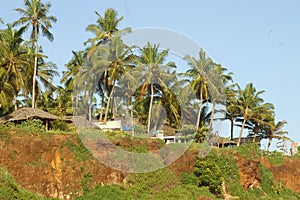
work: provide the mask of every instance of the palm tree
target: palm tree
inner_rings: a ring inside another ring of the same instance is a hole
[[[63,71],[63,75],[60,81],[60,82],[64,84],[66,90],[70,91],[69,94],[71,93],[71,99],[75,104],[75,114],[79,106],[78,105],[79,95],[75,85],[75,80],[79,80],[77,79],[82,69],[83,71],[84,64],[86,57],[86,52],[84,51],[77,51],[79,52],[72,51],[73,56],[71,60],[65,65],[67,69],[66,71]]]
[[[231,140],[233,139],[234,135],[234,124],[236,119],[240,114],[240,113],[237,107],[235,106],[237,103],[238,89],[237,91],[236,87],[240,88],[239,87],[237,84],[232,84],[225,87],[226,102],[225,104],[226,106],[225,110],[221,110],[217,112],[221,112],[224,116],[225,117],[220,119],[223,120],[229,120],[230,122],[230,136]]]
[[[91,24],[87,26],[86,31],[93,33],[96,37],[90,38],[85,42],[85,46],[88,43],[92,44],[89,48],[88,52],[88,56],[90,56],[101,43],[105,44],[112,39],[113,35],[121,37],[121,35],[127,33],[131,32],[131,28],[126,28],[122,30],[119,30],[118,27],[119,23],[122,21],[123,17],[118,18],[118,12],[112,8],[108,8],[105,12],[104,17],[102,17],[96,10],[95,12],[98,17],[98,19],[95,24]]]
[[[275,116],[273,104],[269,103],[264,103],[266,104],[262,104],[261,108],[255,113],[254,112],[251,118],[251,119],[246,122],[248,127],[247,128],[251,130],[252,133],[248,135],[253,135],[253,142],[257,141],[256,140],[256,138],[260,133],[260,135],[263,134],[265,128],[270,122],[274,121]]]
[[[266,131],[268,139],[269,139],[267,149],[267,154],[269,154],[269,149],[271,145],[272,140],[273,138],[286,140],[290,140],[289,138],[284,135],[288,134],[288,132],[287,131],[283,131],[282,129],[287,123],[287,121],[283,120],[284,121],[280,121],[275,124],[275,123],[276,122],[272,121],[268,124],[267,131]]]
[[[109,45],[110,58],[109,59],[110,63],[107,69],[108,74],[107,85],[110,89],[107,101],[106,108],[105,112],[104,123],[106,123],[108,115],[108,113],[110,102],[113,96],[117,82],[121,79],[123,75],[128,76],[129,74],[130,73],[126,73],[126,69],[130,68],[132,67],[131,63],[133,58],[133,55],[131,51],[131,48],[128,48],[123,42],[120,37],[114,37],[111,41]]]
[[[5,78],[3,77],[6,83],[9,83],[14,88],[14,92],[11,93],[14,99],[15,110],[18,110],[17,99],[18,94],[21,90],[26,97],[28,91],[26,83],[26,68],[29,64],[27,60],[29,54],[26,50],[26,44],[23,43],[22,35],[26,29],[22,28],[18,30],[14,30],[10,24],[7,24],[7,29],[0,30],[0,40],[2,45],[0,53],[2,60],[1,65],[5,70]]]
[[[79,52],[72,51],[73,56],[71,60],[65,65],[67,69],[67,71],[63,71],[63,75],[60,81],[60,82],[64,84],[65,88],[69,90],[73,90],[74,88],[74,79],[79,73],[81,68],[83,67],[86,55],[87,54],[83,51],[77,51]]]
[[[137,65],[137,69],[136,67],[131,73],[141,84],[140,88],[140,92],[141,96],[146,94],[147,92],[150,97],[149,107],[148,114],[148,126],[147,131],[150,135],[151,119],[151,115],[154,96],[155,85],[162,87],[166,87],[168,81],[175,78],[175,73],[169,69],[176,68],[175,63],[171,62],[164,64],[166,58],[169,50],[165,50],[159,51],[159,45],[154,44],[153,46],[149,41],[148,44],[142,48],[139,49],[140,55],[134,60]]]
[[[238,141],[236,146],[240,146],[240,142],[247,120],[251,120],[254,119],[258,120],[260,118],[258,117],[262,112],[262,111],[268,108],[272,107],[273,106],[267,103],[266,102],[265,104],[263,99],[259,97],[265,91],[259,91],[257,92],[252,83],[248,84],[247,84],[245,89],[243,90],[240,89],[239,93],[239,97],[237,100],[236,104],[232,105],[231,108],[234,109],[238,109],[242,118],[242,123]]]
[[[211,91],[212,94],[210,94],[210,102],[212,103],[211,118],[209,128],[209,130],[212,130],[212,128],[215,112],[215,107],[217,103],[219,103],[223,105],[226,105],[226,87],[225,87],[228,83],[229,82],[233,82],[232,76],[233,74],[232,72],[226,73],[224,73],[228,70],[222,66],[223,65],[217,64],[216,65],[213,69],[215,75],[214,79],[216,79],[220,78],[222,82],[218,82],[214,81],[215,86],[216,84],[216,89]]]
[[[14,23],[14,26],[19,25],[23,25],[27,30],[31,25],[32,27],[31,38],[33,40],[35,48],[34,69],[33,73],[32,90],[32,108],[35,108],[36,92],[36,79],[38,68],[38,61],[39,47],[38,43],[40,31],[42,32],[43,36],[44,36],[51,41],[54,39],[53,34],[48,30],[53,27],[52,26],[52,22],[56,23],[57,19],[53,16],[48,16],[49,10],[51,6],[49,2],[45,4],[42,3],[41,0],[24,0],[25,2],[25,8],[19,8],[15,9],[16,11],[22,15],[22,17]]]
[[[214,70],[216,65],[211,58],[207,58],[205,52],[202,48],[199,52],[199,59],[193,58],[195,57],[185,56],[184,60],[186,60],[187,61],[190,68],[187,70],[186,75],[187,76],[192,79],[191,80],[191,86],[199,100],[200,100],[200,104],[197,118],[197,122],[196,127],[199,127],[199,124],[201,120],[201,115],[203,104],[204,99],[208,102],[210,94],[212,95],[216,95],[220,93],[218,88],[222,88],[222,84],[221,75],[218,70]]]

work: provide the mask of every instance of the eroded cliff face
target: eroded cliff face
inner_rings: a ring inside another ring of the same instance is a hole
[[[249,189],[250,188],[257,188],[262,180],[259,163],[260,165],[260,160],[254,159],[256,160],[248,160],[241,156],[237,155],[235,157],[236,164],[237,162],[240,177],[240,181],[245,191]]]
[[[266,158],[262,159],[262,164],[269,170],[270,170],[273,175],[275,180],[278,182],[283,184],[283,185],[291,190],[300,194],[300,160],[298,159],[293,159],[285,158],[282,164],[278,166],[274,165],[271,164]]]
[[[114,183],[122,183],[125,179],[125,174],[107,167],[96,160],[91,156],[89,158],[79,157],[72,150],[72,148],[77,148],[78,142],[75,135],[56,135],[46,136],[34,134],[18,136],[13,132],[9,132],[6,138],[1,138],[0,143],[0,165],[5,166],[19,184],[25,188],[43,195],[50,197],[55,197],[68,199],[72,199],[72,197],[77,196],[81,193],[83,184],[86,186],[93,186],[97,184]],[[67,144],[75,144],[70,148]]]

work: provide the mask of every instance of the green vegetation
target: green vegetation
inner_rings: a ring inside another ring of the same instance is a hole
[[[29,119],[16,124],[11,122],[7,123],[4,124],[0,126],[0,136],[7,137],[7,132],[14,132],[18,134],[29,133],[34,134],[38,133],[43,135],[60,134],[72,134],[74,133],[73,128],[68,125],[63,121],[57,120],[52,122],[51,124],[53,125],[52,130],[48,131],[45,130],[45,126],[41,120],[37,119]]]
[[[208,187],[210,191],[214,194],[219,195],[217,196],[222,196],[222,185],[224,177],[223,178],[222,173],[217,165],[212,160],[208,159],[199,159],[196,161],[195,168],[195,173],[198,178],[199,176],[199,187]]]
[[[62,151],[65,148],[67,148],[75,157],[78,162],[82,161],[86,161],[92,158],[92,156],[88,150],[84,145],[80,139],[81,138],[77,138],[77,142],[75,144],[73,141],[69,140],[70,141],[65,141],[62,145],[60,150]]]
[[[211,197],[212,199],[216,198],[205,188],[200,188],[194,185],[190,184],[182,184],[176,175],[168,168],[165,168],[154,172],[142,174],[135,174],[129,175],[128,179],[128,183],[126,186],[122,185],[109,185],[99,186],[99,185],[92,189],[85,192],[82,196],[75,199],[114,199],[118,200],[137,199],[155,199],[159,200],[168,199],[182,199],[186,200],[195,199],[201,196]]]
[[[247,191],[244,190],[240,182],[240,177],[237,164],[236,163],[234,157],[237,154],[241,156],[241,152],[248,157],[248,160],[254,160],[259,157],[257,157],[258,149],[252,145],[241,146],[235,149],[212,150],[208,156],[202,159],[198,158],[195,168],[195,174],[206,174],[204,180],[202,180],[200,175],[199,182],[199,186],[204,185],[202,186],[208,185],[209,189],[215,194],[224,194],[224,191],[220,188],[221,184],[221,180],[225,180],[226,193],[234,197],[238,197],[242,199],[286,199],[299,199],[300,196],[292,192],[288,189],[284,188],[282,183],[277,183],[274,179],[271,173],[261,164],[259,166],[262,177],[262,182],[260,183],[258,188],[250,189]],[[212,173],[210,169],[214,169],[213,171],[217,173]]]

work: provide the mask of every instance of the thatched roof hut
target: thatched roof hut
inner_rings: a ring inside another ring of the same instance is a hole
[[[59,117],[51,114],[39,109],[35,108],[22,108],[13,112],[0,118],[0,123],[13,122],[18,122],[23,121],[28,119],[33,118],[39,119],[45,122],[46,126],[46,130],[48,130],[49,125],[49,121],[56,120],[54,119],[59,119]]]

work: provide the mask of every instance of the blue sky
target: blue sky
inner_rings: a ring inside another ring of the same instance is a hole
[[[95,22],[97,18],[94,11],[102,13],[108,8],[115,8],[124,19],[119,28],[129,27],[135,28],[157,27],[175,30],[191,38],[207,51],[208,55],[234,73],[234,80],[244,87],[247,83],[252,82],[258,90],[266,90],[264,97],[266,101],[274,104],[276,109],[276,120],[288,120],[287,129],[290,137],[300,143],[299,126],[299,118],[300,108],[298,104],[300,96],[298,86],[300,86],[299,72],[300,34],[299,13],[300,1],[296,0],[263,0],[245,0],[241,1],[235,0],[218,1],[190,0],[181,1],[161,0],[144,1],[136,0],[84,0],[52,0],[51,14],[57,17],[58,21],[52,30],[55,37],[54,43],[49,42],[44,39],[41,40],[45,54],[49,56],[49,60],[56,63],[61,71],[65,65],[72,57],[71,50],[80,50],[84,48],[83,42],[93,35],[84,31],[86,26]],[[6,23],[11,22],[19,18],[17,13],[12,9],[23,6],[23,0],[0,0],[0,16]]]

